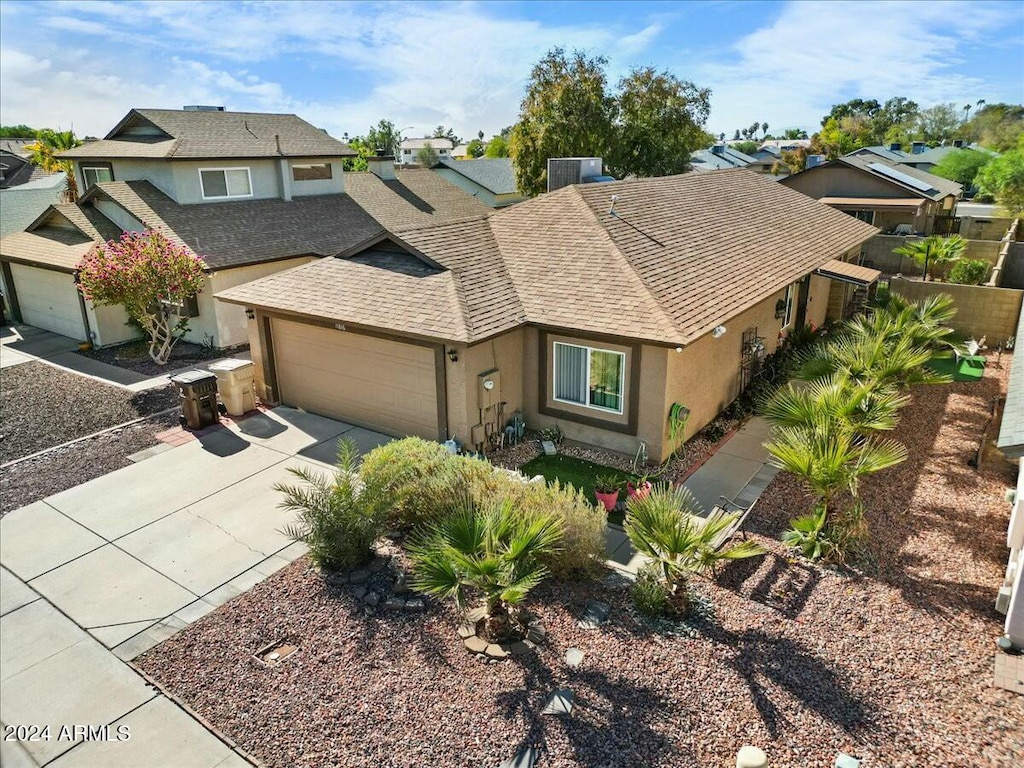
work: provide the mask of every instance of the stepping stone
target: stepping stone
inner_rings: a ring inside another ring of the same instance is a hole
[[[542,715],[571,715],[574,701],[574,695],[570,689],[562,688],[552,692],[545,701],[540,713]]]
[[[474,636],[476,634],[476,630],[474,625],[467,623],[463,623],[458,629],[458,633],[461,638],[464,639]]]
[[[510,655],[500,644],[490,643],[485,649],[485,653],[490,657],[496,659],[502,659],[506,658]]]
[[[475,635],[474,635],[465,639],[464,643],[467,650],[473,653],[484,653],[489,645],[487,641]]]
[[[608,604],[597,600],[589,600],[583,615],[578,622],[578,626],[585,629],[596,629],[607,621],[612,607]]]
[[[539,756],[539,750],[533,747],[524,747],[519,750],[515,756],[507,759],[500,764],[499,768],[533,768]]]
[[[349,574],[348,581],[353,584],[359,584],[367,581],[370,575],[370,571],[362,568],[353,571]]]
[[[545,455],[555,455],[557,452],[555,445],[552,441],[544,440],[546,441],[542,441],[542,447]]]
[[[577,648],[569,648],[566,652],[564,657],[567,665],[574,668],[578,667],[581,664],[584,657],[584,652]]]

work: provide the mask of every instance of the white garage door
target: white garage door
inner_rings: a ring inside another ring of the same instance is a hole
[[[71,274],[17,264],[11,264],[11,272],[22,319],[25,324],[51,331],[81,341],[87,340],[78,292]]]
[[[435,354],[434,348],[402,343],[295,322],[275,319],[272,325],[272,338],[280,398],[284,404],[322,415],[397,435],[416,435],[435,441],[439,436]]]

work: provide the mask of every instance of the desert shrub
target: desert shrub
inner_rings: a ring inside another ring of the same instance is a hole
[[[641,614],[650,617],[663,617],[668,615],[668,594],[660,579],[656,568],[650,563],[641,568],[633,585],[631,594],[634,606]]]
[[[564,439],[564,433],[560,426],[556,425],[544,428],[539,431],[538,436],[541,441],[549,441],[557,445],[562,443]]]
[[[369,560],[372,554],[371,547],[382,531],[385,516],[373,493],[360,488],[356,471],[357,448],[353,441],[340,442],[337,468],[333,477],[304,468],[289,467],[289,472],[302,481],[300,485],[276,484],[274,489],[285,495],[280,507],[298,512],[298,521],[282,529],[282,533],[294,541],[301,541],[308,546],[310,556],[314,563],[327,570],[341,570],[359,565]]]
[[[991,266],[988,261],[977,259],[964,259],[955,263],[949,273],[949,280],[953,283],[968,285],[981,285],[988,277]]]
[[[561,486],[557,480],[551,485],[543,483],[526,483],[510,477],[502,481],[505,485],[504,493],[511,497],[524,515],[534,516],[553,515],[560,523],[562,537],[558,549],[544,553],[541,560],[553,577],[559,580],[586,578],[592,575],[605,558],[605,532],[607,521],[607,512],[572,486]]]
[[[455,458],[441,444],[411,437],[377,447],[364,457],[360,470],[361,479],[366,489],[386,507],[384,512],[389,525],[402,529],[408,529],[425,522],[436,520],[440,516],[451,497],[449,493]]]

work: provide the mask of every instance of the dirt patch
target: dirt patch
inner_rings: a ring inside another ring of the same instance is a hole
[[[149,376],[159,376],[175,370],[194,365],[201,365],[210,361],[232,356],[250,349],[248,344],[222,349],[186,342],[179,342],[174,346],[168,363],[164,365],[157,365],[148,354],[148,345],[141,340],[117,346],[77,352],[79,354],[109,364]]]
[[[778,539],[788,520],[810,508],[810,501],[790,475],[779,475],[756,506],[749,527],[768,555],[727,565],[716,580],[700,580],[696,588],[714,604],[714,617],[685,632],[652,627],[633,614],[627,590],[604,584],[544,584],[532,593],[529,607],[546,625],[548,640],[532,655],[492,665],[468,654],[456,633],[457,618],[451,606],[431,601],[425,614],[412,616],[365,610],[346,589],[331,586],[302,559],[138,659],[138,665],[269,766],[422,766],[497,765],[524,743],[542,747],[544,767],[727,765],[746,742],[767,749],[773,767],[831,765],[839,751],[865,758],[870,765],[971,767],[1019,765],[1023,760],[1024,698],[991,685],[994,643],[1002,622],[991,606],[1005,566],[1005,533],[1009,510],[1001,494],[1014,479],[1009,466],[993,462],[977,470],[968,464],[988,415],[989,401],[1005,385],[1006,361],[980,383],[917,388],[894,436],[909,446],[911,460],[864,483],[875,565],[858,572],[841,572],[796,561]],[[577,706],[568,720],[539,715],[546,696],[559,686],[573,690]],[[251,654],[282,637],[299,647],[286,663],[266,669]],[[610,623],[588,632],[575,624],[592,597],[612,604]],[[582,665],[569,669],[562,656],[572,646],[584,651]]]
[[[63,370],[41,362],[31,362],[3,369],[0,378],[3,402],[0,414],[0,463],[4,463],[134,419],[176,406],[179,400],[176,390],[172,385],[136,393]]]

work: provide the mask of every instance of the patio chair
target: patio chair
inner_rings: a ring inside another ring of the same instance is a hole
[[[713,546],[716,551],[722,548],[737,532],[746,540],[746,533],[743,527],[746,519],[756,504],[756,500],[746,507],[724,496],[720,496],[720,503],[713,508],[713,512],[719,511],[726,514],[739,513],[733,522],[719,533],[713,541]]]
[[[967,354],[963,354],[960,347],[954,346],[953,349],[955,361],[955,365],[959,368],[961,360],[965,360],[970,365],[978,364],[978,367],[984,368],[985,362],[985,358],[977,354],[986,348],[986,338],[984,335],[978,342],[972,338],[965,342],[962,349]]]

